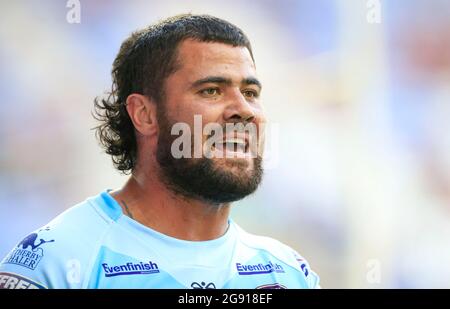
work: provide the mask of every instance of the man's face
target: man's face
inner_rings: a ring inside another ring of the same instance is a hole
[[[165,85],[165,100],[160,106],[164,107],[158,114],[160,130],[158,140],[157,158],[161,168],[163,181],[172,189],[181,194],[214,203],[226,203],[240,199],[255,191],[262,178],[261,158],[258,151],[263,146],[263,135],[258,126],[265,121],[259,99],[261,88],[256,76],[255,66],[247,48],[212,42],[200,42],[192,40],[184,40],[178,48],[178,70],[167,78]],[[192,134],[192,157],[175,159],[171,151],[171,145],[178,136],[171,135],[171,129],[174,124],[180,122],[188,124]],[[208,123],[214,123],[223,127],[223,140],[211,146],[206,150],[213,154],[212,158],[205,157],[203,151],[205,143],[209,136],[202,133],[193,136],[200,131],[194,129],[194,118],[201,116],[203,129]],[[225,131],[226,124],[249,124],[257,128],[256,135],[248,132],[233,132]],[[194,143],[194,139],[199,139],[202,143]],[[253,153],[251,145],[257,145]],[[201,153],[202,157],[196,157],[195,153]]]

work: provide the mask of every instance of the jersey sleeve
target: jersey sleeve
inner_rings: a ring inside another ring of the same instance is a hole
[[[0,263],[0,288],[7,289],[34,289],[59,288],[63,289],[70,288],[81,288],[82,279],[82,270],[85,265],[82,257],[73,254],[74,252],[63,243],[65,239],[58,232],[47,226],[28,235],[13,248]]]
[[[50,232],[48,227],[35,231],[28,235],[13,248],[0,263],[0,288],[7,289],[36,288],[41,289],[55,287],[57,286],[62,288],[66,288],[65,280],[62,280],[62,276],[61,271],[65,271],[60,262],[55,259],[55,247],[57,241],[54,234]]]
[[[305,278],[308,288],[313,289],[320,289],[320,279],[317,273],[314,272],[311,268],[307,260],[300,255],[297,251],[293,250],[292,253],[300,268]]]
[[[0,263],[0,288],[6,289],[27,288],[55,288],[59,289],[82,288],[86,286],[91,274],[92,261],[96,256],[102,233],[106,224],[97,216],[92,208],[85,205],[82,207],[73,207],[57,217],[44,227],[37,230],[28,235],[13,248]]]

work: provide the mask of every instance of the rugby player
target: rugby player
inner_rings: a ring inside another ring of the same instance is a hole
[[[0,288],[252,288],[319,288],[319,276],[311,270],[306,260],[290,247],[274,239],[247,233],[230,218],[231,203],[247,196],[256,190],[262,179],[262,148],[264,137],[262,129],[265,119],[260,100],[261,84],[257,77],[251,45],[246,35],[235,25],[213,16],[185,14],[172,17],[135,32],[123,42],[112,67],[113,86],[108,96],[95,99],[94,115],[98,120],[97,137],[118,170],[131,175],[121,189],[108,189],[68,209],[46,225],[27,236],[15,246],[0,264]],[[213,135],[206,129],[207,123],[219,127],[214,143],[206,143]],[[238,129],[248,125],[257,129],[252,132]],[[177,140],[182,132],[185,138],[181,144]],[[201,121],[200,130],[196,128],[198,116]]]

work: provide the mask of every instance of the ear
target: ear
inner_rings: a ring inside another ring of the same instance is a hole
[[[158,132],[158,127],[156,113],[156,105],[154,101],[143,95],[135,93],[128,95],[126,102],[126,107],[127,111],[136,130],[141,134],[145,136],[150,136]]]

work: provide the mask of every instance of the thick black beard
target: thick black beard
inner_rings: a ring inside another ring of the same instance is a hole
[[[258,188],[263,176],[262,159],[260,156],[253,159],[253,169],[248,172],[244,171],[247,167],[247,162],[243,163],[238,160],[233,164],[243,164],[242,173],[237,174],[215,166],[214,160],[205,157],[199,158],[174,158],[171,153],[171,146],[176,137],[171,135],[169,122],[165,115],[161,115],[158,120],[160,127],[160,134],[158,139],[157,160],[160,166],[162,180],[171,191],[186,198],[195,199],[214,204],[221,204],[233,202],[241,199],[251,194]]]

